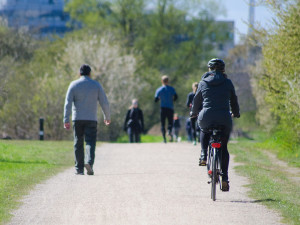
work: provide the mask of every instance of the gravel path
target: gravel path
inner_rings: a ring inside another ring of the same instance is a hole
[[[259,202],[247,197],[247,189],[243,186],[247,184],[247,179],[236,174],[233,169],[236,164],[231,160],[229,175],[231,187],[228,193],[217,192],[217,201],[213,202],[210,198],[210,187],[207,183],[206,167],[198,167],[199,146],[183,143],[161,144],[106,144],[97,149],[94,168],[95,176],[80,176],[74,175],[74,168],[69,169],[42,183],[37,185],[31,193],[22,200],[24,204],[17,210],[13,212],[14,216],[9,224],[44,225],[74,225],[92,225],[96,224],[103,225],[197,225],[207,224],[229,225],[259,225],[280,224],[280,218],[277,214],[263,206]]]

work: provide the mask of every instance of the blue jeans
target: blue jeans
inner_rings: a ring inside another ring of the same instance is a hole
[[[77,121],[73,121],[74,143],[75,163],[75,167],[77,171],[83,171],[84,167],[84,163],[87,163],[93,166],[95,157],[96,138],[97,134],[97,122],[95,121],[75,120]],[[84,155],[84,139],[86,143],[85,154],[85,158]]]

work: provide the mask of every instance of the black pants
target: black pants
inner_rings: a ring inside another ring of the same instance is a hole
[[[227,133],[222,134],[222,145],[221,149],[222,153],[222,158],[221,167],[223,175],[223,180],[228,180],[228,169],[230,156],[228,150],[227,146],[229,139],[230,133],[225,132]],[[202,151],[205,151],[205,157],[207,157],[207,150],[209,145],[210,135],[209,133],[204,133],[206,132],[201,131],[200,135],[200,139]]]
[[[174,113],[173,109],[167,108],[163,108],[162,106],[161,111],[161,129],[163,137],[165,137],[166,130],[165,129],[165,120],[168,119],[168,134],[171,135],[172,135],[173,119]]]
[[[129,137],[130,144],[131,143],[139,143],[140,141],[140,130],[136,128],[132,127],[133,128],[129,127],[127,130]]]
[[[76,170],[81,171],[83,171],[84,167],[84,163],[87,163],[93,166],[95,157],[96,138],[97,132],[97,122],[95,121],[75,120],[77,121],[73,121],[74,141],[75,162],[75,166]],[[84,158],[84,139],[86,143],[85,156]]]
[[[196,141],[196,132],[197,134],[196,125],[197,118],[192,118],[190,119],[191,121],[191,125],[192,131],[193,141]]]

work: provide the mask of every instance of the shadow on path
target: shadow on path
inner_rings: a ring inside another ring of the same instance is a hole
[[[255,203],[270,202],[276,202],[277,200],[272,199],[268,198],[267,199],[253,200],[237,200],[231,201],[229,202],[236,203]]]

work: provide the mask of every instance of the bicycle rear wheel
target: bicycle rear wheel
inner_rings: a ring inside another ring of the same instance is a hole
[[[207,167],[207,171],[211,170],[212,160],[212,150],[210,146],[209,147],[208,154]]]
[[[214,202],[216,199],[216,188],[218,176],[217,171],[218,163],[217,152],[215,148],[211,149],[213,150],[212,166],[211,170],[212,168],[212,180],[211,185],[212,183],[211,192],[211,197]]]

